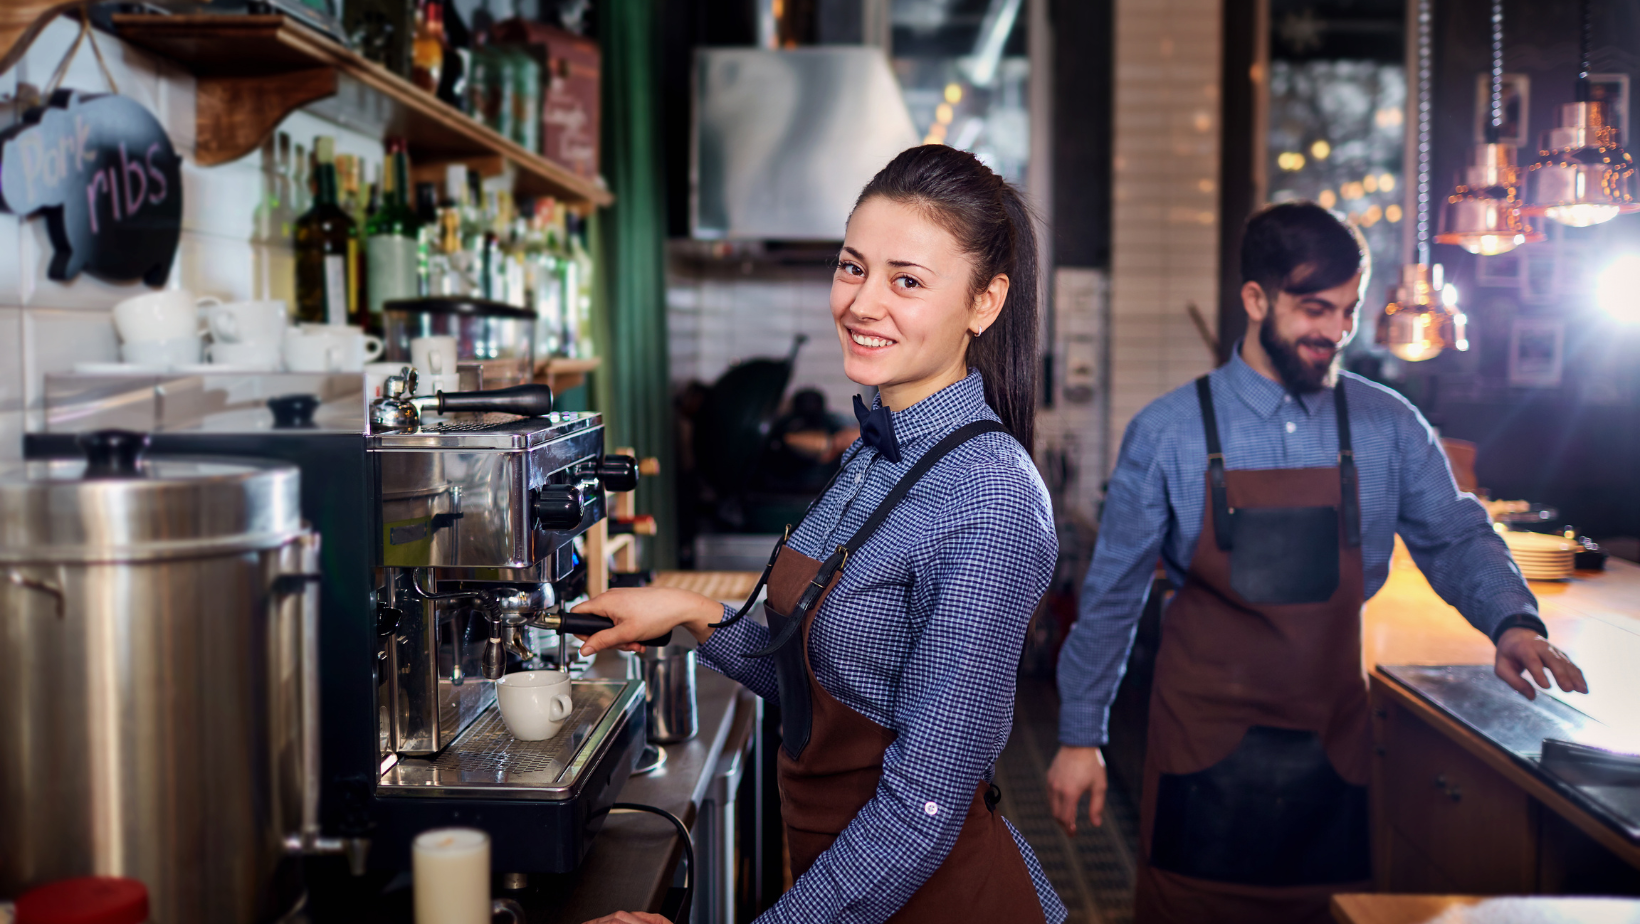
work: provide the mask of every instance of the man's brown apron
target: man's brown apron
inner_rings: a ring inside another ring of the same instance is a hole
[[[778,781],[794,879],[803,876],[875,794],[883,771],[883,756],[897,735],[837,700],[815,680],[808,653],[812,627],[826,596],[839,580],[847,558],[864,545],[908,491],[941,457],[974,435],[1003,429],[998,423],[983,421],[957,430],[930,449],[896,485],[859,531],[822,563],[779,543],[764,574],[769,589],[765,607],[772,643],[752,656],[772,656],[777,668],[783,739],[778,759]],[[995,808],[998,792],[981,779],[966,810],[966,819],[953,848],[940,866],[890,920],[896,924],[915,924],[966,920],[1022,922],[1044,921],[1040,900],[1022,855]],[[937,811],[955,810],[955,806],[938,806]]]
[[[1225,471],[1207,376],[1196,382],[1210,457],[1204,523],[1187,579],[1165,611],[1151,700],[1141,813],[1141,861],[1137,879],[1135,919],[1142,924],[1169,922],[1327,922],[1327,897],[1334,892],[1370,888],[1367,799],[1370,758],[1367,689],[1362,662],[1360,616],[1363,600],[1359,497],[1343,384],[1334,389],[1340,445],[1337,468]]]

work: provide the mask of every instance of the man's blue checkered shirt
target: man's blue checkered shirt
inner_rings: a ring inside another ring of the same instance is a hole
[[[1006,432],[982,434],[954,450],[923,477],[870,541],[851,558],[813,625],[809,654],[819,683],[848,707],[898,734],[886,754],[878,791],[836,841],[758,922],[883,922],[893,915],[944,861],[958,836],[977,786],[988,778],[1011,730],[1017,667],[1028,623],[1051,578],[1058,551],[1049,497],[1028,453]],[[973,374],[892,417],[902,461],[891,464],[870,447],[853,453],[836,481],[790,538],[793,549],[818,561],[850,537],[922,454],[959,426],[996,416],[985,402],[980,374]],[[778,700],[772,660],[741,657],[768,642],[767,627],[748,619],[716,631],[699,650],[700,662],[742,683],[767,700]],[[1030,848],[1009,825],[1035,884],[1048,924],[1058,924],[1067,914]]]
[[[1082,590],[1079,617],[1063,646],[1058,669],[1061,744],[1080,746],[1105,745],[1108,717],[1160,555],[1173,586],[1183,586],[1203,522],[1207,449],[1194,383],[1178,388],[1147,406],[1128,426],[1107,494],[1094,556]],[[1526,624],[1537,624],[1537,602],[1475,497],[1459,492],[1436,436],[1422,416],[1401,395],[1358,376],[1343,373],[1362,510],[1362,555],[1368,599],[1384,585],[1397,532],[1438,594],[1493,639],[1511,617],[1528,617]],[[1338,441],[1332,388],[1297,398],[1241,360],[1239,343],[1230,361],[1210,375],[1226,468],[1249,470],[1337,466]]]

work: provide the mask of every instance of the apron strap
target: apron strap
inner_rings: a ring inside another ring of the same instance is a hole
[[[1215,541],[1221,550],[1230,550],[1232,546],[1230,517],[1232,513],[1228,506],[1224,462],[1208,375],[1196,380],[1197,394],[1202,416],[1208,452],[1211,499],[1213,505]],[[1343,379],[1340,378],[1334,388],[1339,450],[1338,455],[1341,491],[1341,515],[1345,546],[1359,547],[1361,537],[1358,474],[1353,454],[1353,446]]]
[[[1357,471],[1353,455],[1353,449],[1344,384],[1344,379],[1340,377],[1334,387],[1334,394],[1338,436],[1342,523],[1345,545],[1349,547],[1357,547],[1360,543],[1360,513]]]
[[[1006,428],[998,421],[982,420],[970,423],[950,433],[929,449],[895,485],[863,525],[822,563],[810,584],[804,591],[781,632],[766,647],[750,653],[745,657],[765,657],[777,650],[796,632],[834,577],[846,564],[848,557],[869,541],[911,489],[931,468],[958,446],[979,435],[989,432],[1006,432]]]
[[[1197,395],[1202,417],[1208,453],[1211,496],[1215,538],[1218,548],[1228,551],[1232,548],[1230,510],[1228,506],[1224,459],[1216,419],[1209,377],[1205,375],[1196,380]]]

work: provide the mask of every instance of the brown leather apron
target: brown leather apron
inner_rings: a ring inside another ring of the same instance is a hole
[[[769,591],[764,607],[772,637],[771,644],[753,655],[775,658],[783,729],[777,774],[794,880],[806,873],[876,793],[883,770],[883,756],[897,735],[840,702],[815,680],[808,651],[812,627],[829,592],[837,585],[848,556],[861,548],[920,477],[954,447],[981,433],[1003,429],[993,421],[984,421],[958,429],[931,448],[895,486],[858,532],[821,563],[779,542],[764,575]],[[995,808],[999,792],[984,779],[978,780],[959,836],[945,860],[890,920],[896,924],[930,924],[964,920],[1024,922],[1044,921],[1040,899],[1019,848]]]
[[[1168,922],[1328,922],[1328,895],[1370,888],[1367,798],[1371,748],[1360,622],[1363,599],[1359,496],[1342,381],[1334,390],[1340,443],[1338,467],[1225,471],[1207,376],[1197,382],[1209,455],[1204,523],[1186,581],[1165,610],[1152,694],[1141,812],[1141,861],[1137,878],[1135,920],[1141,924]]]

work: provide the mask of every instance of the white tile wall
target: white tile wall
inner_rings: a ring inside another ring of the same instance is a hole
[[[1118,0],[1115,14],[1114,199],[1112,222],[1110,423],[1104,452],[1112,463],[1127,422],[1151,400],[1212,368],[1214,362],[1185,309],[1195,303],[1212,326],[1216,324],[1218,253],[1218,196],[1222,0]]]
[[[225,298],[291,298],[293,261],[287,226],[295,213],[269,207],[280,187],[271,155],[257,151],[233,163],[203,168],[192,161],[196,135],[194,79],[179,67],[105,35],[96,36],[119,90],[155,113],[183,158],[184,198],[183,233],[167,286]],[[40,426],[43,376],[72,370],[76,361],[113,361],[119,346],[109,316],[113,303],[148,290],[140,283],[112,284],[85,274],[64,284],[46,278],[51,249],[43,220],[0,213],[0,462],[18,457],[23,428]],[[0,97],[14,98],[20,83],[43,88],[75,39],[78,23],[60,18],[45,30],[19,64],[0,78]],[[306,150],[316,134],[336,137],[338,151],[381,161],[381,141],[298,110],[278,127]],[[89,46],[81,46],[62,85],[92,93],[108,88]]]

